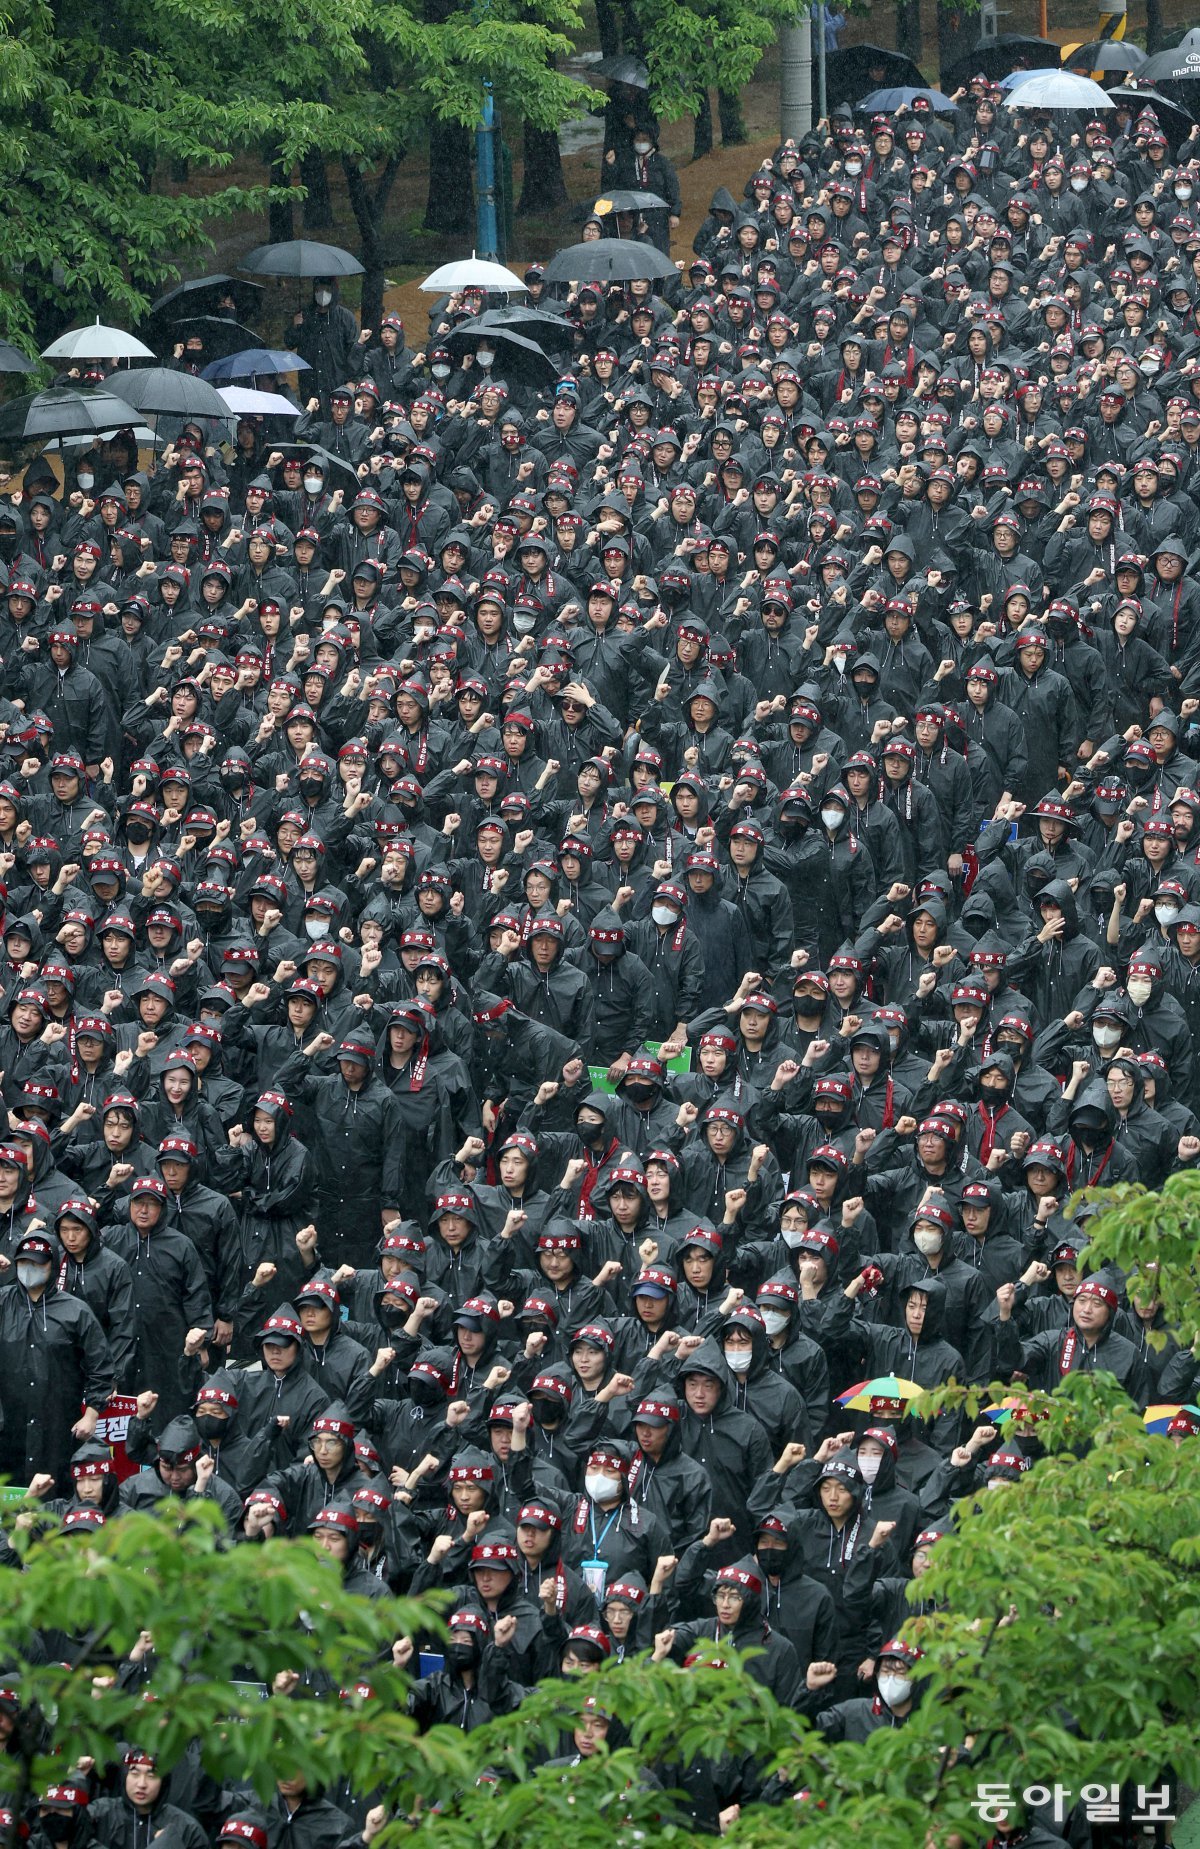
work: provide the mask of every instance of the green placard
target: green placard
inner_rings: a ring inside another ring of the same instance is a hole
[[[593,1090],[597,1090],[612,1095],[616,1089],[607,1079],[607,1067],[589,1066],[589,1074]],[[666,1069],[671,1073],[686,1074],[691,1070],[691,1049],[687,1048],[679,1056],[666,1062]],[[657,1057],[658,1047],[647,1044],[646,1051]]]

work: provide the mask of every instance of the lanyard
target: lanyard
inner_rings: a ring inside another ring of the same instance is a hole
[[[596,1534],[596,1516],[595,1503],[590,1505],[590,1520],[594,1559],[599,1557],[599,1550],[613,1524],[618,1519],[621,1512],[621,1503],[617,1506],[609,1516],[598,1538]]]

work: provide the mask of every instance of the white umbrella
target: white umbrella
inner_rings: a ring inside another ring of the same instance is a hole
[[[526,284],[512,272],[499,263],[475,257],[473,253],[471,258],[457,260],[440,266],[420,284],[421,291],[442,294],[472,288],[510,293],[527,293]]]
[[[155,358],[154,350],[124,330],[102,324],[98,317],[95,323],[69,332],[61,336],[43,351],[42,358],[58,360]]]
[[[279,416],[291,419],[299,418],[300,411],[285,395],[235,386],[219,387],[219,395],[225,402],[233,414],[240,416]]]
[[[1048,71],[1036,75],[1021,83],[1005,97],[1006,107],[1027,111],[1037,109],[1085,111],[1091,113],[1112,107],[1106,92],[1093,80],[1068,71]]]

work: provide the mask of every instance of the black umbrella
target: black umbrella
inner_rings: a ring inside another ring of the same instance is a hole
[[[1200,31],[1193,30],[1186,35],[1179,45],[1170,50],[1160,52],[1148,58],[1137,73],[1152,85],[1164,82],[1193,83],[1200,81]]]
[[[239,267],[251,274],[302,278],[349,276],[363,273],[363,264],[349,252],[337,246],[301,239],[260,246],[250,252]]]
[[[476,322],[467,322],[454,329],[445,342],[447,349],[457,358],[476,351],[480,346],[492,347],[496,356],[495,371],[497,376],[538,389],[552,384],[561,376],[559,367],[534,340],[512,328]]]
[[[207,314],[216,309],[224,296],[232,295],[241,313],[250,312],[256,305],[256,299],[264,292],[264,285],[221,273],[215,273],[182,283],[152,303],[146,318],[150,320],[167,316],[173,319],[186,314]]]
[[[34,373],[38,367],[15,347],[6,341],[0,340],[0,373],[19,374]]]
[[[647,210],[669,210],[668,202],[653,192],[630,190],[612,190],[596,200],[594,210],[597,215],[641,212]]]
[[[827,108],[832,109],[842,102],[853,102],[866,93],[882,87],[910,86],[919,88],[928,86],[926,77],[908,55],[869,44],[849,46],[829,55],[826,62],[826,84]]]
[[[109,381],[110,390],[145,416],[160,415],[186,417],[228,417],[228,407],[213,386],[203,379],[186,372],[157,367],[147,367],[115,373]]]
[[[190,337],[197,337],[205,343],[202,358],[206,363],[260,344],[260,337],[238,321],[218,316],[193,315],[182,317],[165,326],[156,326],[152,331],[155,344],[166,354],[172,352],[175,345],[186,342]]]
[[[1114,107],[1119,103],[1132,109],[1135,114],[1145,107],[1152,108],[1168,138],[1181,140],[1189,134],[1194,125],[1194,119],[1186,108],[1152,88],[1137,88],[1127,85],[1105,86]]]
[[[1095,71],[1103,73],[1139,73],[1146,63],[1146,54],[1136,46],[1120,41],[1092,41],[1079,47],[1066,62],[1066,69],[1087,73]]]
[[[648,91],[649,85],[648,67],[640,60],[625,53],[602,59],[592,68],[608,82]]]
[[[135,422],[130,404],[109,390],[65,387],[16,398],[0,407],[0,441],[13,443],[75,435],[88,435],[120,429]]]
[[[628,240],[600,238],[567,247],[557,252],[546,267],[546,281],[602,282],[675,278],[678,274],[672,261],[653,246]]]
[[[278,445],[284,456],[297,455],[304,457],[314,456],[321,459],[326,466],[332,487],[342,486],[347,501],[353,497],[345,492],[352,488],[355,494],[361,484],[354,464],[346,458],[340,457],[319,445],[303,442],[286,441]],[[334,481],[334,476],[341,477],[341,481]]]
[[[464,325],[479,330],[486,328],[509,329],[532,340],[546,352],[560,347],[567,351],[574,348],[574,327],[562,317],[546,311],[514,304],[500,309],[489,309]]]
[[[979,72],[994,81],[1022,69],[1058,68],[1061,64],[1061,46],[1039,37],[1014,33],[1000,35],[993,39],[979,40],[973,48],[962,55],[949,70],[942,73],[941,84],[944,91],[951,92]]]

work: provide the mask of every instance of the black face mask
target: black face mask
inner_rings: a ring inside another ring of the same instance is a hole
[[[218,1441],[224,1436],[227,1421],[217,1416],[210,1414],[196,1413],[195,1418],[195,1423],[200,1436],[206,1442]]]
[[[305,798],[311,801],[321,798],[324,788],[323,778],[304,777],[299,780],[299,789]]]
[[[243,788],[246,782],[246,775],[243,767],[233,767],[221,770],[220,779],[222,786],[228,790],[235,792]]]
[[[577,1125],[577,1132],[583,1145],[592,1150],[604,1147],[607,1140],[607,1126],[603,1124],[590,1124],[585,1122]]]
[[[558,1424],[561,1420],[562,1408],[553,1401],[543,1398],[537,1398],[532,1401],[532,1409],[534,1422],[540,1427],[547,1428]]]
[[[476,1665],[479,1655],[479,1645],[473,1640],[459,1640],[455,1639],[448,1645],[446,1653],[448,1662],[457,1669],[471,1668]]]
[[[658,1088],[651,1084],[636,1082],[626,1083],[623,1088],[624,1095],[634,1104],[651,1104],[658,1095]]]
[[[408,1385],[409,1397],[414,1405],[426,1411],[433,1411],[443,1402],[445,1397],[442,1390],[435,1382],[410,1378]]]
[[[73,1811],[69,1813],[53,1812],[42,1815],[41,1822],[44,1830],[51,1842],[68,1844],[72,1842],[77,1834],[81,1813]]]
[[[755,1557],[762,1570],[769,1575],[778,1575],[782,1573],[784,1563],[787,1557],[787,1548],[757,1548]]]
[[[127,840],[131,846],[143,846],[151,840],[151,832],[143,825],[134,824],[127,828]]]

